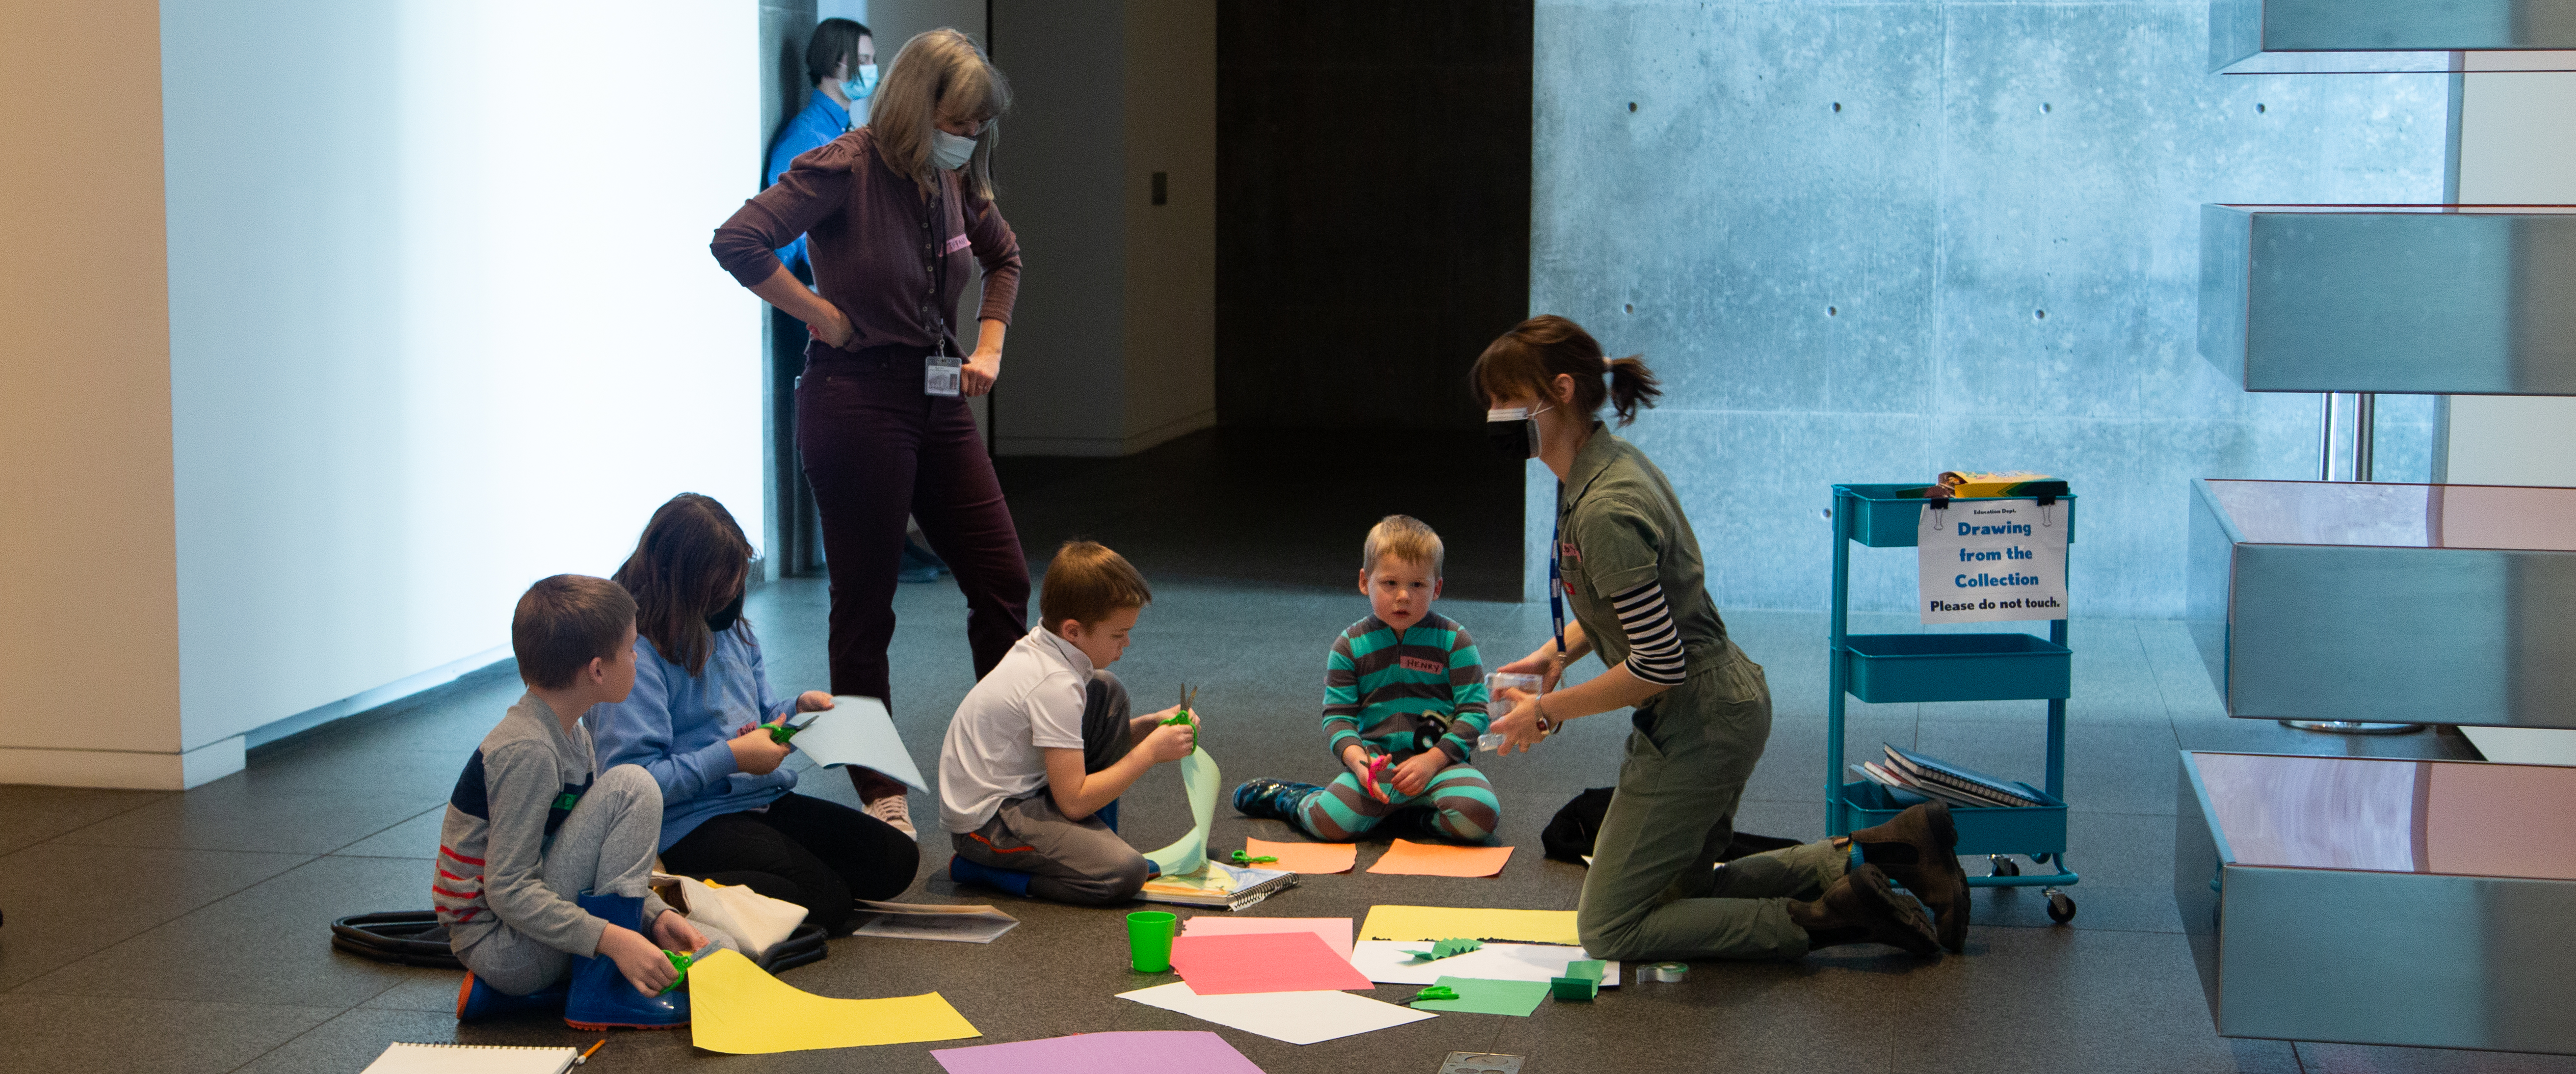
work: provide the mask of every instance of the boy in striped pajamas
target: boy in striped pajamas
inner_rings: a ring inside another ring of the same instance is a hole
[[[1408,516],[1391,514],[1371,529],[1364,544],[1360,588],[1370,598],[1372,614],[1341,632],[1328,657],[1322,728],[1334,757],[1346,768],[1328,787],[1264,778],[1247,781],[1234,792],[1234,806],[1247,816],[1287,821],[1321,841],[1348,841],[1385,823],[1393,833],[1484,843],[1498,828],[1500,806],[1486,777],[1467,762],[1489,721],[1481,660],[1468,631],[1430,609],[1441,590],[1442,542],[1428,526]]]

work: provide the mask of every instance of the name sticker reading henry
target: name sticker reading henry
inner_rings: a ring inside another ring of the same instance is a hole
[[[1430,659],[1412,656],[1399,656],[1399,663],[1402,668],[1412,671],[1434,674],[1446,673],[1447,668],[1444,664]]]
[[[2035,499],[1954,501],[1945,510],[1924,507],[1918,537],[1919,595],[1923,624],[2068,618],[2065,577],[2066,503],[2039,506]]]

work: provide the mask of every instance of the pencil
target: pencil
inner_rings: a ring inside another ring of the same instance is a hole
[[[587,1059],[598,1051],[606,1042],[607,1038],[602,1038],[579,1056],[576,1060],[576,1065],[586,1065]]]

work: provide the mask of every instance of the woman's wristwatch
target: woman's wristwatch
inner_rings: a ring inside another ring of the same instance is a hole
[[[1543,738],[1552,735],[1557,725],[1545,712],[1542,696],[1534,695],[1532,699],[1532,704],[1537,713],[1535,718],[1537,728]]]

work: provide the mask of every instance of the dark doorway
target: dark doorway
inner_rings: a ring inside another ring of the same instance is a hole
[[[1377,0],[1224,0],[1218,16],[1216,390],[1220,424],[1232,427],[1353,427],[1377,430],[1474,430],[1482,420],[1463,378],[1484,344],[1528,314],[1533,4],[1528,0],[1441,0],[1390,4]]]

